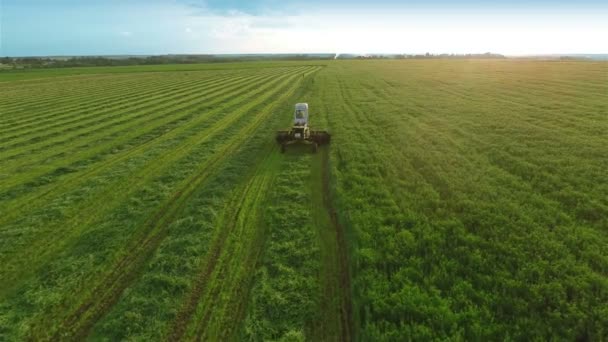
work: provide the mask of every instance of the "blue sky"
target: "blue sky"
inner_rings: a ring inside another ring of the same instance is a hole
[[[0,56],[91,55],[191,53],[296,53],[317,52],[340,53],[465,53],[494,52],[512,55],[562,53],[608,53],[608,1],[581,0],[577,2],[555,1],[450,1],[440,0],[418,1],[376,0],[372,1],[354,0],[263,0],[257,1],[225,0],[0,0]]]

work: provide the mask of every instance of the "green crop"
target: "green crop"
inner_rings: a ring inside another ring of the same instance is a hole
[[[594,63],[523,61],[435,61],[335,63],[317,75],[309,106],[322,113],[333,135],[330,150],[338,213],[349,230],[356,324],[361,340],[423,340],[432,339],[487,340],[606,339],[608,332],[608,237],[605,232],[608,225],[608,63]]]
[[[374,340],[602,340],[608,338],[608,134],[608,63],[496,60],[397,60],[385,61],[263,62],[0,72],[0,340]],[[283,155],[274,141],[275,130],[288,128],[295,102],[309,102],[313,129],[328,129],[333,142],[313,155],[310,146],[290,146]]]

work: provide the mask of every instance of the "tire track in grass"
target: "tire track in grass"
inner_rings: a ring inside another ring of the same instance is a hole
[[[326,290],[330,295],[335,294],[339,296],[338,304],[339,310],[340,334],[339,339],[342,341],[350,341],[355,340],[354,331],[352,292],[348,246],[346,232],[339,220],[336,209],[332,200],[331,182],[329,160],[329,154],[327,148],[322,148],[319,153],[320,161],[318,161],[321,175],[321,193],[323,207],[331,225],[332,234],[335,234],[332,242],[334,246],[325,251],[330,253],[329,261],[333,263],[337,261],[337,265],[331,265],[325,269],[331,271],[337,266],[338,276],[338,283],[336,284],[330,280],[325,286]],[[323,278],[330,279],[336,275],[331,274],[325,274]],[[331,288],[338,284],[339,288]],[[333,298],[325,298],[328,302]],[[324,215],[319,212],[318,215]]]
[[[31,204],[33,200],[38,199],[47,194],[57,194],[58,187],[67,187],[74,186],[75,182],[83,180],[139,152],[153,144],[157,144],[170,138],[189,128],[190,125],[182,125],[174,127],[168,131],[160,132],[160,134],[153,137],[134,147],[118,153],[113,153],[112,150],[115,143],[127,143],[132,136],[135,140],[141,135],[148,134],[150,130],[144,130],[133,132],[113,140],[108,145],[98,144],[93,148],[82,153],[74,152],[68,156],[66,161],[73,161],[69,164],[61,160],[47,166],[52,169],[63,166],[69,168],[83,160],[94,157],[98,158],[100,154],[112,153],[111,159],[100,161],[98,167],[93,168],[89,167],[87,171],[83,173],[77,174],[62,183],[58,183],[42,192],[34,193],[30,196],[23,198],[19,198],[11,204],[5,204],[12,208],[7,216],[0,218],[0,223],[6,222],[11,218],[16,217],[17,212],[23,203]],[[249,90],[265,78],[255,78],[253,82],[248,82],[244,84],[247,86],[237,86],[224,89],[238,89],[236,93],[225,93],[220,92],[221,96],[213,99],[213,101],[206,102],[193,108],[188,108],[188,115],[169,119],[168,123],[178,122],[186,117],[194,117],[196,108],[212,106],[225,100],[232,97],[237,98],[243,93]],[[16,179],[11,183],[5,180],[4,185],[8,188],[3,192],[3,196],[10,191],[15,191],[16,186],[25,185],[39,177],[44,175],[46,169],[37,172],[28,174],[28,178],[21,177]],[[204,122],[215,113],[225,109],[224,105],[207,112],[200,116],[193,122],[189,122],[189,124],[200,124]],[[169,112],[169,114],[179,111],[180,109]],[[152,128],[157,129],[165,124]],[[271,75],[267,79],[275,76]]]
[[[319,154],[313,161],[313,185],[315,189],[313,193],[314,201],[318,204],[313,208],[317,209],[315,216],[319,222],[321,242],[323,246],[323,273],[322,278],[326,300],[322,302],[320,310],[336,310],[336,317],[329,317],[330,326],[326,326],[327,321],[321,323],[324,331],[331,331],[337,325],[331,320],[337,320],[339,330],[337,339],[344,341],[357,340],[357,329],[355,325],[357,320],[353,298],[353,292],[350,263],[348,236],[347,231],[340,221],[333,198],[330,158],[329,150],[334,149],[339,156],[340,148],[338,144],[341,140],[338,135],[326,149],[321,149]],[[345,112],[359,119],[350,122],[364,122],[370,120],[369,116],[357,117],[348,103],[344,88],[349,88],[340,78],[335,78],[331,89],[335,92],[332,98],[336,104],[341,104],[339,110],[323,102],[318,103],[320,110],[326,113],[343,113],[339,116],[325,115],[319,118],[328,129],[340,127],[335,133],[347,135],[352,129],[359,138],[351,137],[350,141],[367,141],[369,134],[365,135],[360,129],[344,126],[345,121],[338,118],[345,118]],[[324,97],[316,96],[320,99]]]
[[[201,143],[212,139],[216,135],[255,107],[268,100],[282,87],[298,76],[300,71],[285,75],[285,81],[281,78],[258,88],[255,94],[265,92],[265,95],[237,110],[236,114],[225,117],[215,123],[209,128],[191,137],[185,142],[180,142],[180,147],[173,150],[171,154],[164,155],[160,158],[150,161],[149,167],[142,168],[139,172],[127,180],[123,179],[116,184],[109,184],[108,189],[91,200],[97,201],[101,198],[106,198],[109,204],[101,207],[93,207],[87,202],[76,208],[79,214],[72,217],[66,222],[58,222],[55,228],[85,226],[101,218],[108,210],[112,209],[111,201],[116,195],[113,189],[122,188],[123,197],[128,195],[143,185],[152,177],[156,175]],[[37,242],[27,246],[29,250],[40,250],[41,252],[27,258],[14,258],[6,259],[13,261],[13,265],[7,269],[11,272],[1,272],[6,280],[24,279],[27,273],[32,271],[32,265],[38,261],[43,260],[51,253],[55,253],[70,241],[70,236],[74,236],[79,231],[72,231],[60,232],[55,229],[47,230],[54,233],[52,240],[38,238]],[[10,292],[13,287],[7,285],[4,289],[0,290],[0,295]],[[259,124],[259,116],[246,127],[251,127],[251,124]],[[242,129],[239,134],[248,134],[250,130]],[[237,133],[229,142],[239,138]],[[223,155],[227,151],[225,147],[219,154]],[[268,87],[275,87],[270,91],[265,91]],[[24,268],[26,261],[31,267]],[[207,167],[211,164],[205,163],[201,167]],[[228,143],[228,147],[233,147],[234,143]],[[27,254],[27,250],[22,252]]]
[[[243,141],[247,139],[268,116],[268,111],[275,103],[271,103],[262,110],[262,114],[257,116],[229,140],[221,150],[215,153],[213,157],[200,168],[198,173],[184,182],[147,222],[141,230],[141,237],[128,249],[129,253],[119,260],[113,269],[91,292],[90,296],[78,306],[78,308],[63,321],[58,329],[53,335],[53,339],[72,339],[79,340],[85,338],[94,325],[118,300],[123,292],[140,273],[141,267],[156,249],[167,232],[167,228],[171,221],[180,211],[192,193],[208,179],[231,153],[237,149]],[[297,82],[290,82],[298,79],[299,73],[291,76],[275,89],[287,84],[297,85]],[[279,98],[283,98],[291,92],[287,92]],[[274,94],[269,93],[267,100]]]
[[[275,148],[262,164],[261,170],[251,180],[247,189],[236,197],[242,199],[238,205],[238,209],[234,216],[228,216],[229,223],[222,228],[231,232],[226,242],[229,246],[222,246],[224,254],[218,258],[219,264],[214,266],[217,271],[218,278],[213,282],[216,286],[209,299],[213,302],[206,306],[201,306],[206,309],[200,321],[193,321],[197,327],[196,332],[196,340],[205,340],[217,338],[221,340],[231,339],[243,318],[245,305],[255,272],[256,265],[261,255],[266,229],[261,220],[262,216],[259,212],[262,210],[273,180],[277,172],[279,151]],[[227,297],[226,301],[222,300]]]
[[[352,291],[348,241],[346,230],[340,221],[333,200],[331,178],[330,157],[329,150],[337,147],[335,143],[319,148],[318,152],[311,159],[311,188],[313,224],[316,229],[321,253],[321,268],[319,278],[321,289],[318,312],[320,319],[315,325],[312,331],[312,336],[307,336],[312,340],[330,340],[351,341],[356,340],[354,310],[352,298]],[[315,123],[321,127],[331,127],[325,118],[316,116]],[[329,112],[328,108],[320,104],[316,112]]]
[[[255,185],[257,174],[242,191],[238,191],[227,207],[218,225],[221,227],[207,258],[203,263],[194,288],[175,319],[169,340],[233,340],[245,317],[245,310],[249,301],[249,294],[256,274],[255,270],[262,254],[262,248],[267,235],[266,228],[256,208],[261,208],[273,189],[272,185],[273,181],[264,182],[260,185]],[[272,174],[271,179],[276,178],[281,165],[282,156],[277,153],[276,148],[272,146],[274,153],[261,162],[262,174]]]
[[[265,157],[259,162],[255,171],[244,186],[235,190],[231,199],[226,205],[224,212],[217,224],[217,234],[208,255],[201,264],[201,269],[194,283],[192,290],[175,319],[168,339],[172,341],[181,340],[192,322],[193,316],[201,304],[201,298],[209,289],[209,284],[216,280],[211,296],[217,298],[218,292],[223,285],[223,290],[230,288],[228,292],[237,293],[242,293],[248,289],[237,286],[242,283],[238,281],[226,284],[218,284],[217,277],[219,273],[229,267],[231,262],[236,263],[240,266],[245,265],[237,278],[252,278],[256,262],[261,252],[265,228],[262,224],[260,212],[277,170],[278,150],[271,146]],[[236,305],[230,305],[226,307],[237,307],[232,318],[235,321],[239,321],[237,317],[242,316],[243,308],[237,303],[242,301],[237,301]],[[201,321],[209,324],[210,312],[206,310]],[[245,260],[239,259],[234,252],[243,252]],[[248,241],[251,244],[237,250],[235,244],[245,245]],[[196,332],[198,338],[205,332],[199,328]],[[233,297],[243,299],[247,297],[235,295]],[[230,332],[223,330],[226,334],[230,337]],[[219,311],[217,306],[212,306],[215,310]],[[246,285],[250,280],[243,281]],[[242,236],[248,233],[252,236]],[[203,326],[198,323],[193,326]]]
[[[241,299],[241,305],[245,306],[246,312],[242,322],[238,322],[238,333],[234,339],[254,341],[272,340],[281,341],[328,341],[337,340],[338,334],[325,333],[325,326],[338,326],[332,318],[331,323],[324,321],[337,311],[333,312],[319,310],[323,296],[322,242],[318,236],[318,231],[323,230],[316,219],[314,205],[320,206],[320,211],[324,213],[322,203],[313,202],[313,191],[318,190],[311,182],[312,171],[310,167],[315,155],[308,146],[298,144],[293,146],[280,156],[280,166],[270,194],[269,203],[264,212],[264,221],[268,228],[264,242],[264,251],[255,270],[248,297]],[[309,99],[310,92],[306,92],[291,103]],[[329,225],[325,224],[323,229],[329,231]]]
[[[245,316],[245,311],[257,264],[261,257],[267,234],[266,205],[269,195],[275,189],[273,185],[281,166],[274,141],[266,139],[271,143],[262,149],[266,153],[256,164],[256,169],[248,180],[233,192],[231,200],[226,204],[223,212],[217,219],[217,230],[205,258],[201,261],[199,270],[189,294],[185,299],[173,322],[167,338],[172,341],[187,339],[212,339],[229,340],[233,338]],[[278,104],[280,108],[286,107],[290,101]],[[213,307],[213,316],[210,314]]]

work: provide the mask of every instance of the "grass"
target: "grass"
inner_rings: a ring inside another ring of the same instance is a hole
[[[602,303],[608,299],[608,259],[605,251],[608,210],[608,184],[604,176],[608,161],[605,154],[608,98],[607,63],[573,63],[493,61],[435,61],[404,63],[379,62],[340,64],[328,68],[314,80],[318,84],[310,105],[326,115],[334,136],[331,150],[338,206],[342,220],[350,227],[359,336],[364,340],[477,339],[606,339],[606,310]]]
[[[124,155],[112,153],[109,161],[95,164],[99,166],[91,170],[89,165],[81,165],[83,169],[87,169],[84,176],[78,177],[78,173],[70,173],[74,178],[69,179],[68,184],[63,183],[63,188],[69,191],[65,195],[66,199],[57,204],[62,207],[72,202],[82,202],[78,205],[68,206],[71,212],[66,212],[64,216],[73,216],[66,225],[65,217],[59,218],[58,223],[64,230],[69,230],[70,224],[77,226],[81,225],[85,222],[94,220],[96,215],[102,214],[104,209],[94,203],[105,203],[107,210],[112,210],[111,201],[116,195],[114,189],[120,189],[123,196],[128,194],[132,191],[138,191],[152,177],[162,175],[162,171],[182,156],[195,157],[194,153],[189,155],[198,142],[210,140],[214,131],[220,132],[228,121],[240,116],[244,109],[221,118],[205,131],[194,125],[188,126],[183,125],[170,132],[164,131],[163,134],[149,144],[142,144],[126,151]],[[54,221],[48,219],[44,214],[50,208],[43,196],[37,203],[42,204],[41,214],[28,217],[30,221],[38,217],[42,229],[57,235],[58,231],[53,226]],[[94,186],[96,182],[108,182],[107,187],[102,187],[103,192],[99,194],[88,193],[80,195],[73,192],[83,190],[79,185],[85,182],[83,187]],[[125,176],[111,181],[107,177],[115,178],[116,174],[112,170],[116,168],[127,173]],[[140,167],[130,174],[128,170],[120,169],[126,163],[128,168],[137,163]],[[37,229],[32,229],[33,233],[32,238],[39,238],[42,232]],[[49,191],[50,195],[55,195],[61,191],[56,188]],[[28,235],[23,233],[21,237],[25,245],[29,245],[25,239]],[[192,168],[180,170],[180,173],[191,172]],[[199,154],[208,155],[206,150],[198,150]],[[183,134],[183,129],[189,129],[188,135]],[[174,153],[161,154],[169,149]],[[31,198],[27,198],[27,203],[33,204]],[[148,161],[148,155],[156,156]],[[17,207],[24,204],[16,203]],[[245,106],[252,106],[248,102]],[[86,214],[88,209],[91,214]],[[142,160],[140,165],[138,158]],[[156,148],[149,146],[153,144]],[[100,155],[96,155],[96,160]],[[35,248],[40,246],[30,246]]]
[[[248,61],[244,62],[234,62],[187,64],[149,65],[125,66],[97,67],[85,67],[38,69],[6,70],[0,71],[0,82],[9,82],[27,80],[55,83],[57,81],[56,77],[75,76],[79,77],[93,75],[96,79],[98,75],[109,74],[121,74],[171,72],[194,72],[207,70],[212,71],[274,68],[278,66],[324,65],[324,62],[312,61]]]
[[[162,340],[371,340],[608,339],[608,264],[606,228],[608,224],[607,140],[608,120],[608,64],[589,62],[410,60],[404,61],[251,62],[204,65],[62,69],[0,73],[0,164],[0,340]],[[274,131],[290,125],[292,105],[297,102],[310,103],[312,127],[331,131],[332,144],[311,155],[309,146],[292,146],[282,155],[273,140]]]

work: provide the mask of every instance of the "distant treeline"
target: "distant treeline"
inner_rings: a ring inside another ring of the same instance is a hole
[[[0,64],[6,68],[16,69],[35,68],[89,67],[100,66],[123,66],[146,65],[179,64],[211,63],[216,62],[256,61],[263,60],[308,60],[333,59],[336,54],[270,54],[268,55],[172,55],[150,56],[117,56],[113,57],[103,56],[63,57],[6,57],[0,58]]]
[[[119,66],[150,65],[175,64],[183,64],[227,62],[271,60],[316,60],[339,59],[501,59],[506,57],[502,55],[493,53],[475,54],[427,54],[371,54],[367,55],[353,54],[263,54],[237,55],[168,55],[146,56],[96,56],[62,57],[6,57],[0,58],[0,69],[58,68],[69,67]]]
[[[378,54],[362,55],[342,54],[337,57],[339,59],[502,59],[506,58],[504,55],[491,53],[487,53],[479,54],[433,54],[429,53],[423,54]]]

